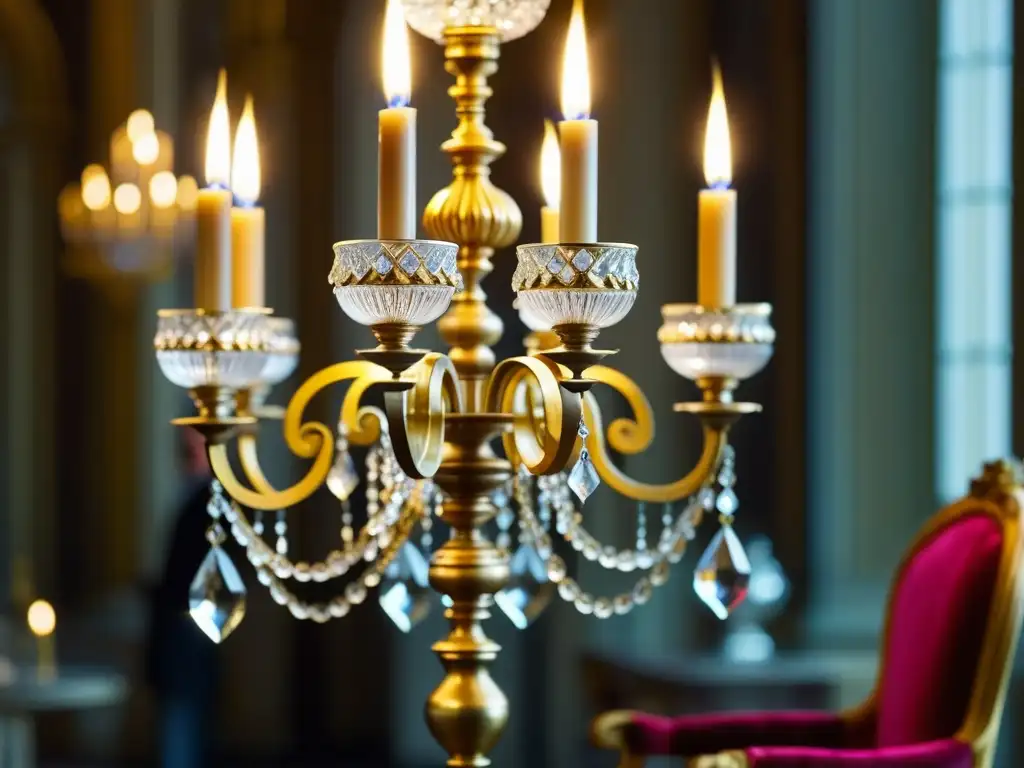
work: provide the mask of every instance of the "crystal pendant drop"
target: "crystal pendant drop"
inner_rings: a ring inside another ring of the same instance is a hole
[[[741,543],[730,525],[723,525],[715,535],[701,557],[694,574],[694,590],[699,597],[715,614],[719,619],[725,620],[729,615],[744,599],[747,593],[751,569],[749,561]]]
[[[359,484],[359,477],[353,459],[346,446],[339,444],[334,461],[327,475],[326,484],[333,495],[340,500],[346,500]]]
[[[386,567],[380,587],[379,605],[401,631],[408,632],[425,618],[431,607],[432,599],[428,579],[428,561],[414,544],[406,542],[399,550],[394,560]]]
[[[576,495],[582,503],[596,490],[600,483],[600,479],[585,446],[585,442],[590,432],[581,420],[578,436],[584,441],[584,446],[581,450],[577,462],[568,475],[567,485]]]
[[[194,577],[189,590],[189,613],[199,628],[214,642],[220,643],[240,624],[245,615],[246,593],[245,585],[227,553],[218,545],[213,545]]]
[[[554,595],[554,585],[548,580],[546,565],[534,546],[529,543],[521,543],[512,558],[510,565],[510,579],[505,588],[495,594],[494,601],[518,629],[524,629],[542,613]]]

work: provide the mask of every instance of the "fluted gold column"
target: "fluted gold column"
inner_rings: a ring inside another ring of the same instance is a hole
[[[426,714],[430,730],[449,754],[448,766],[489,766],[487,755],[500,736],[508,719],[508,700],[491,677],[488,668],[501,648],[483,632],[481,622],[488,617],[494,593],[503,587],[509,576],[507,557],[482,535],[480,528],[494,513],[489,495],[509,479],[511,464],[491,451],[489,441],[511,425],[510,417],[482,412],[485,379],[496,363],[490,346],[501,339],[502,321],[489,309],[480,282],[490,272],[493,250],[513,243],[521,230],[521,214],[513,199],[490,183],[490,163],[506,151],[484,123],[484,104],[492,92],[486,78],[496,71],[500,40],[492,27],[465,27],[446,32],[446,69],[457,78],[449,93],[457,104],[458,125],[442,148],[453,160],[453,183],[435,195],[424,213],[424,226],[432,237],[459,243],[459,267],[466,284],[439,325],[442,337],[451,345],[450,355],[460,378],[467,413],[446,416],[446,442],[443,463],[434,478],[445,493],[444,518],[453,528],[453,537],[432,557],[430,573],[431,586],[453,600],[446,614],[452,625],[449,636],[433,646],[448,674],[427,701]]]

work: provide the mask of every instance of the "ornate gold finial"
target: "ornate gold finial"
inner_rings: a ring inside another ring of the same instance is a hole
[[[981,476],[972,480],[970,490],[970,495],[976,498],[998,500],[1019,490],[1024,483],[1024,467],[1019,460],[1011,458],[1004,458],[991,462],[985,463]]]
[[[497,70],[500,40],[496,30],[490,27],[460,27],[445,31],[446,70],[455,76],[456,82],[448,90],[455,103],[459,124],[441,148],[451,157],[454,178],[449,186],[435,194],[425,210],[423,224],[431,237],[460,244],[458,266],[465,282],[464,289],[455,295],[450,310],[439,322],[440,334],[452,348],[451,357],[466,387],[466,406],[471,411],[478,411],[483,381],[496,362],[490,346],[500,339],[503,328],[501,321],[486,305],[486,295],[480,287],[481,280],[492,270],[491,259],[494,249],[513,244],[521,231],[522,215],[514,200],[490,181],[490,164],[504,153],[505,146],[496,140],[484,121],[486,100],[493,94],[486,79]]]

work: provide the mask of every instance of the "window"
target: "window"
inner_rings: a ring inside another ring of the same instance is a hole
[[[937,285],[936,318],[937,383],[936,462],[937,491],[943,502],[962,496],[967,481],[984,461],[1011,453],[1011,242],[1012,0],[941,0],[939,27],[936,246]]]

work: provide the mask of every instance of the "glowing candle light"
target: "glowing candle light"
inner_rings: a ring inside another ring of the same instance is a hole
[[[415,239],[417,214],[415,201],[416,127],[416,110],[408,106],[411,99],[411,75],[410,54],[407,29],[400,0],[388,0],[385,17],[382,58],[384,90],[389,106],[379,112],[378,180],[378,237],[382,239]]]
[[[220,70],[217,92],[211,113],[206,146],[205,169],[207,187],[198,193],[196,209],[195,307],[223,311],[231,308],[231,217],[232,195],[229,189],[231,142],[227,95],[226,71]]]
[[[545,120],[545,133],[542,145],[540,160],[540,177],[544,204],[541,209],[541,243],[555,243],[559,241],[559,209],[561,194],[561,159],[558,138],[553,124],[549,120]]]
[[[263,307],[265,302],[265,211],[257,205],[261,189],[261,174],[257,134],[252,97],[248,96],[236,133],[232,163],[232,187],[237,205],[231,210],[232,302],[234,307]]]
[[[721,73],[716,64],[713,70],[713,91],[709,109],[704,148],[704,171],[708,188],[700,192],[698,211],[698,302],[705,307],[724,308],[735,305],[736,279],[736,238],[737,198],[736,191],[729,188],[732,180],[731,147],[725,99]]]
[[[54,608],[45,600],[36,600],[29,607],[27,613],[27,623],[30,630],[36,639],[37,651],[37,674],[40,679],[52,679],[56,672],[56,658],[53,635],[56,625],[56,618]]]
[[[564,120],[559,125],[561,159],[560,238],[561,242],[597,242],[597,175],[598,123],[590,118],[591,100],[589,68],[582,0],[575,0],[567,37],[564,57],[561,96]]]

